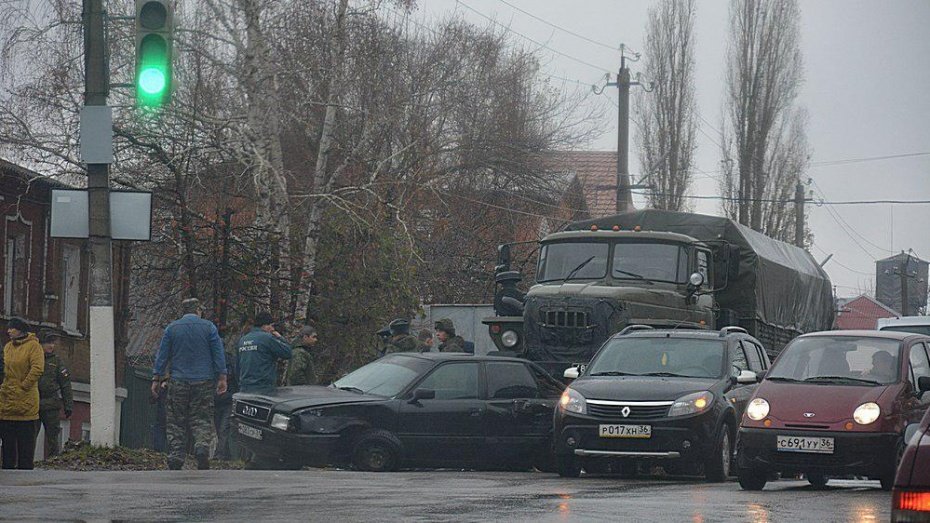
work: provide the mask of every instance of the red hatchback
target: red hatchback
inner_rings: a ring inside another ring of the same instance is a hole
[[[895,481],[893,496],[892,522],[930,522],[930,410],[928,410],[916,432],[909,429],[907,435],[909,443],[900,464]]]
[[[893,484],[897,462],[905,446],[905,427],[919,422],[930,402],[930,336],[899,332],[859,331],[826,331],[799,336],[783,350],[748,404],[743,417],[737,443],[737,463],[740,486],[747,490],[760,490],[774,473],[792,474],[804,473],[813,486],[823,487],[830,476],[865,476],[880,480],[883,488],[889,491]]]

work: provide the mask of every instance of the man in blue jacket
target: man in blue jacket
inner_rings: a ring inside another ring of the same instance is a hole
[[[176,471],[183,466],[188,445],[186,439],[189,432],[198,469],[209,469],[209,452],[215,436],[213,424],[214,394],[223,394],[227,388],[227,373],[223,345],[215,325],[208,320],[201,318],[202,310],[199,300],[192,298],[183,301],[181,307],[183,316],[166,327],[156,356],[151,389],[153,397],[157,398],[162,383],[170,377],[167,402],[167,425],[166,430],[169,468]]]
[[[238,348],[239,392],[248,393],[267,393],[273,391],[277,383],[277,370],[276,361],[280,359],[290,359],[292,355],[292,350],[288,342],[275,330],[273,318],[269,312],[261,312],[256,315],[252,330],[240,338]]]

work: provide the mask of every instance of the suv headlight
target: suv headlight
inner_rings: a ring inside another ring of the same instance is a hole
[[[275,428],[284,431],[288,430],[290,425],[291,417],[287,415],[275,413],[270,424],[272,428]]]
[[[508,348],[514,347],[518,343],[519,339],[519,335],[515,331],[511,330],[506,330],[501,336],[501,340],[503,345]]]
[[[759,421],[763,419],[769,414],[770,408],[769,404],[765,399],[759,398],[754,398],[748,405],[746,409],[746,414],[748,418],[755,421]]]
[[[672,405],[669,410],[668,416],[672,417],[700,413],[706,411],[712,405],[714,396],[710,391],[702,391],[684,396],[676,400]]]
[[[581,414],[586,414],[586,401],[583,395],[571,388],[566,388],[561,397],[559,403],[560,408],[566,411]]]
[[[871,424],[879,418],[881,411],[880,406],[873,402],[868,402],[861,405],[854,411],[853,418],[858,424],[865,425]]]

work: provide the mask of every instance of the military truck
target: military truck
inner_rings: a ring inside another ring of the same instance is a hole
[[[535,282],[524,295],[517,286],[523,275],[511,269],[511,244],[500,245],[495,278],[495,316],[483,319],[497,348],[537,362],[558,378],[569,365],[586,363],[607,338],[630,325],[647,325],[659,328],[719,329],[725,326],[739,326],[764,343],[772,358],[793,338],[805,332],[830,329],[834,318],[831,280],[806,250],[771,238],[726,218],[689,213],[654,210],[644,210],[569,224],[563,231],[550,234],[540,240]]]

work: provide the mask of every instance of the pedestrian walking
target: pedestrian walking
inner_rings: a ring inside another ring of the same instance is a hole
[[[436,321],[434,326],[436,337],[440,343],[437,349],[441,352],[466,352],[465,341],[462,337],[455,334],[455,328],[451,319],[447,318],[443,318]]]
[[[313,351],[314,353],[318,340],[316,328],[306,325],[300,329],[299,336],[293,347],[291,360],[288,364],[285,383],[288,386],[317,384],[317,376],[315,370]]]
[[[273,318],[269,312],[260,312],[255,318],[252,329],[240,339],[237,352],[238,356],[239,386],[240,392],[253,393],[265,393],[272,392],[275,388],[278,376],[276,362],[280,360],[289,360],[292,355],[292,348],[275,328]]]
[[[167,326],[155,359],[154,374],[151,388],[152,396],[157,398],[162,383],[170,373],[167,402],[167,424],[168,468],[176,471],[184,465],[187,447],[192,446],[198,469],[209,469],[209,453],[215,438],[213,400],[215,394],[223,394],[227,388],[227,371],[222,340],[215,325],[202,317],[202,308],[197,298],[188,298],[181,303],[182,317]],[[188,445],[188,433],[191,440]]]
[[[34,334],[28,332],[28,327],[23,319],[13,318],[8,321],[7,332],[10,339],[3,348],[3,373],[0,385],[0,444],[2,444],[2,469],[33,469],[33,463],[36,438],[35,432],[39,413],[39,395],[38,382],[44,370],[44,356],[42,348]]]
[[[70,418],[73,411],[73,397],[70,372],[55,352],[61,335],[54,331],[46,329],[40,332],[39,340],[44,351],[44,371],[38,383],[40,397],[39,412],[39,418],[45,431],[44,444],[47,458],[57,455],[60,451],[60,422],[62,408],[65,418]]]

